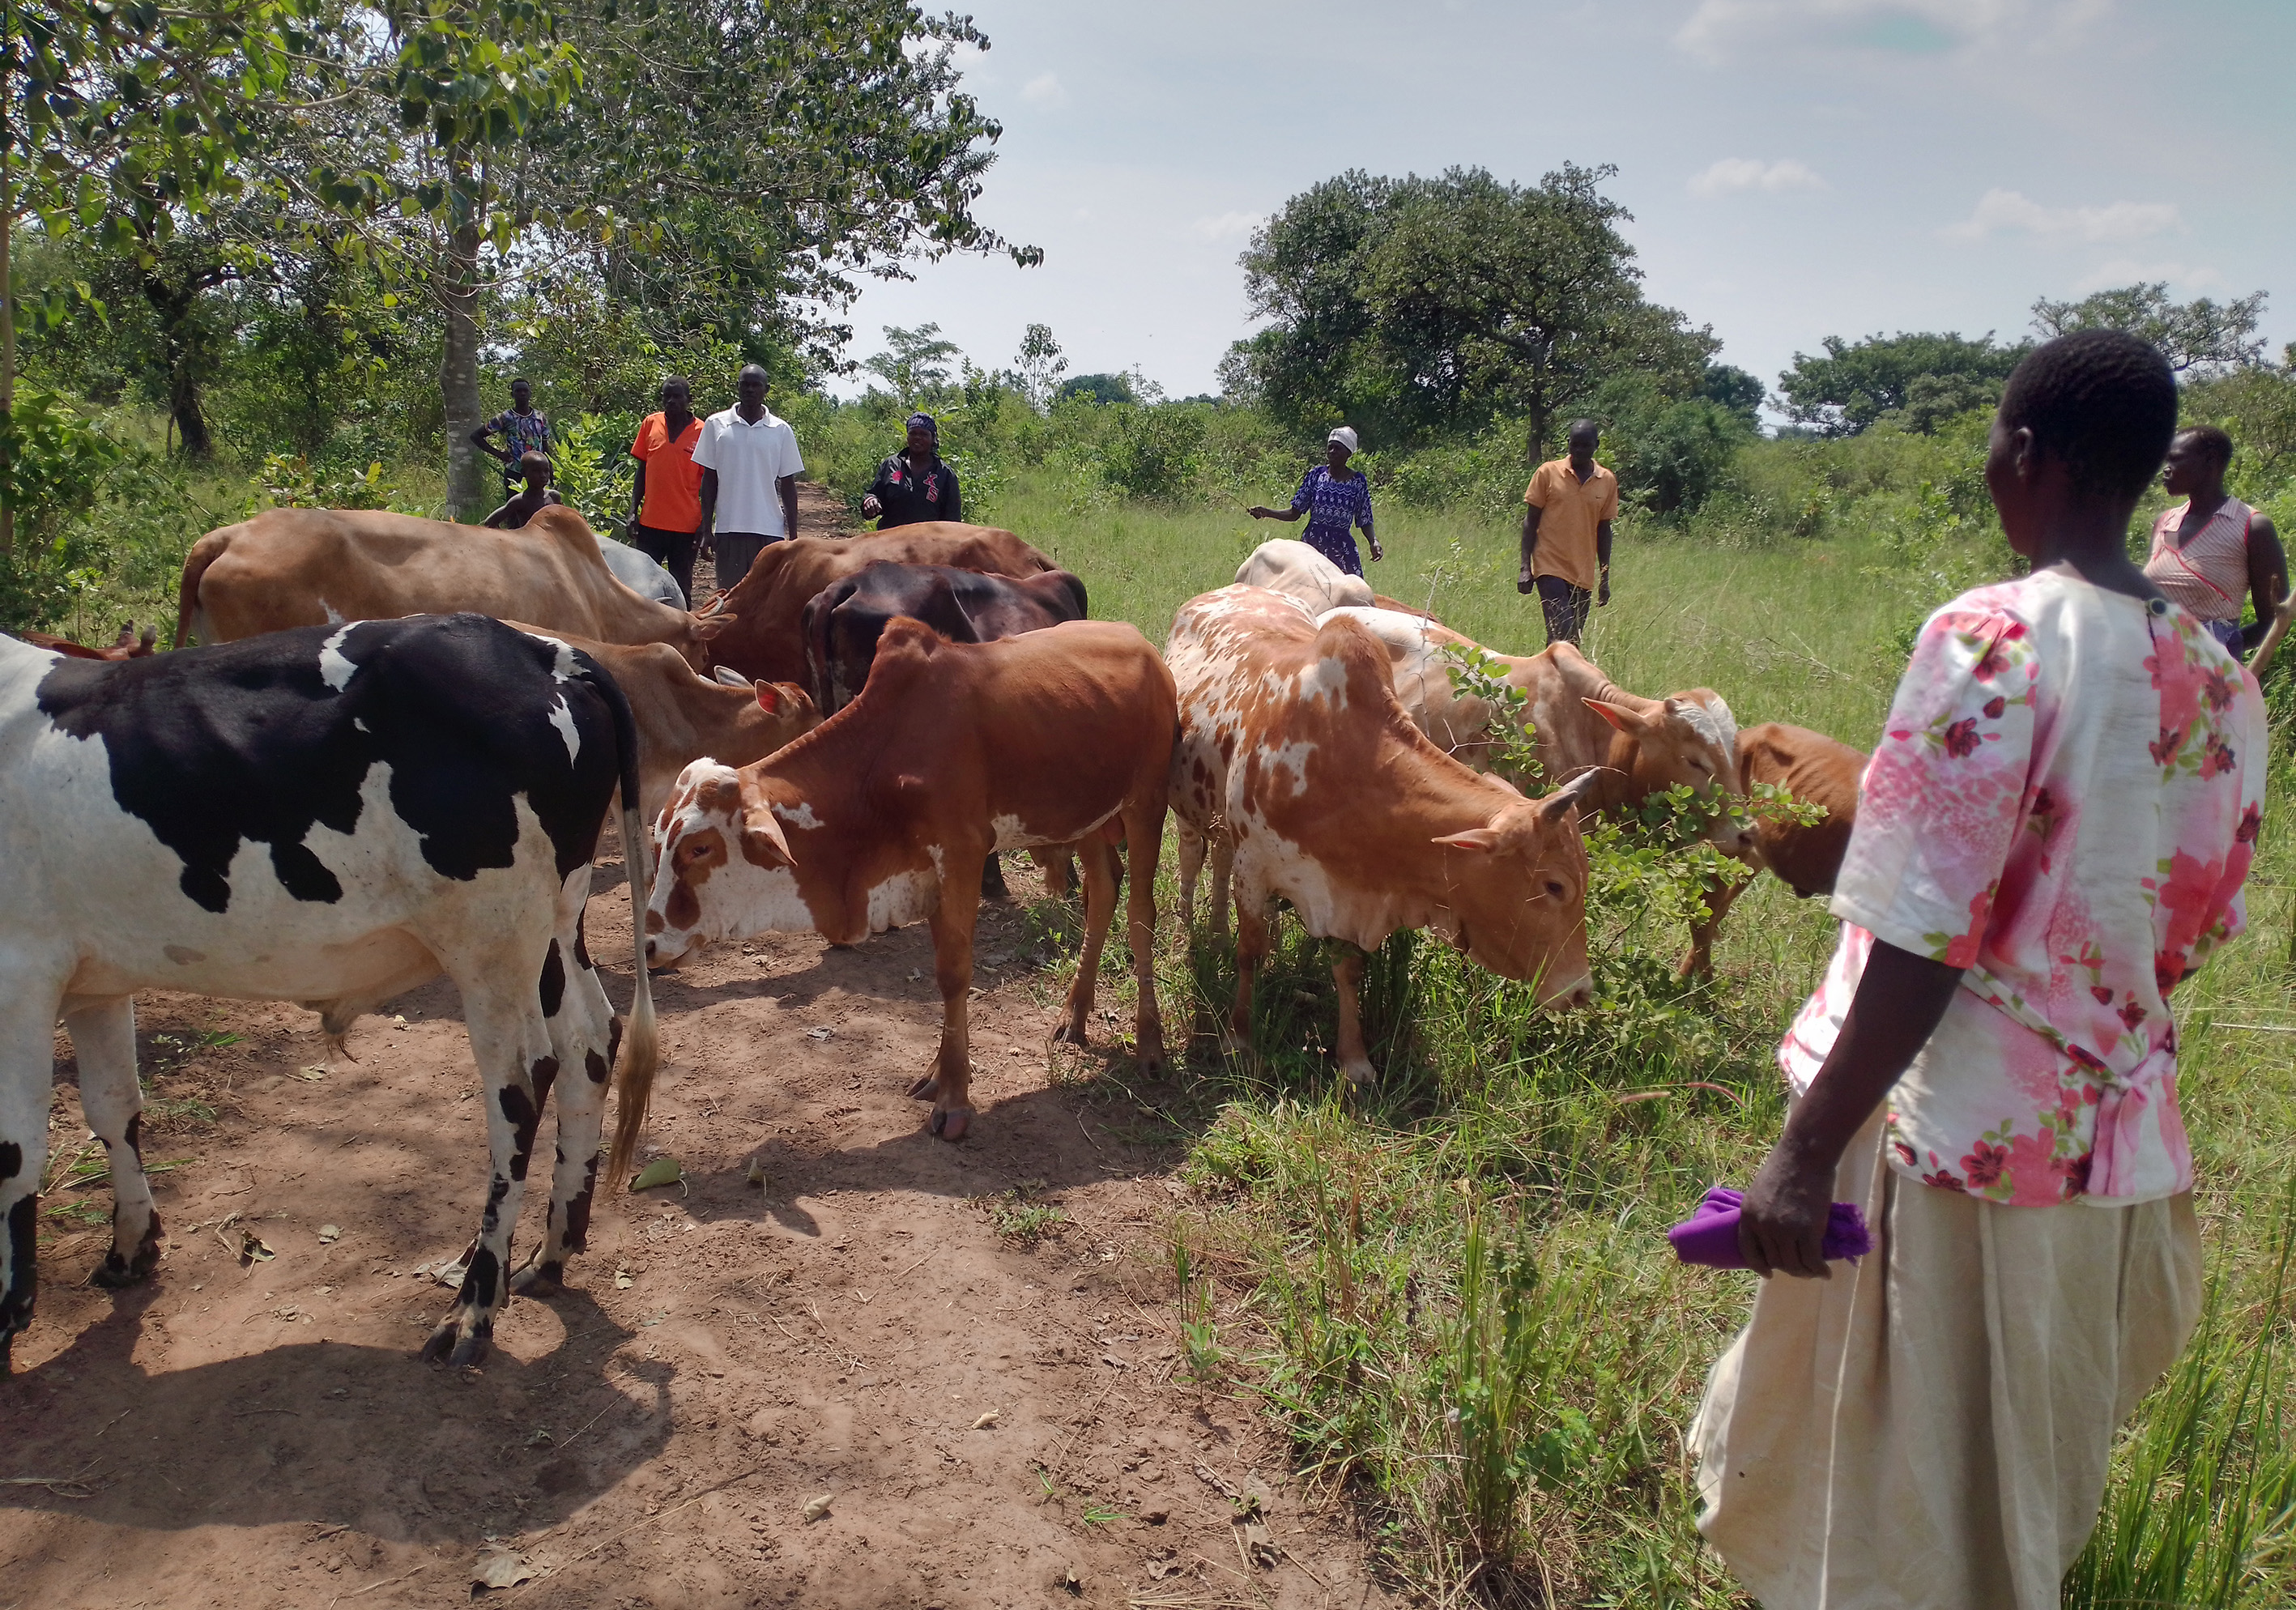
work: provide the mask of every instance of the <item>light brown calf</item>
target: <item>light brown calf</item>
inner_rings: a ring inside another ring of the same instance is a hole
[[[1655,700],[1619,688],[1573,645],[1559,643],[1533,656],[1491,655],[1504,669],[1503,680],[1523,692],[1539,771],[1551,782],[1567,782],[1598,768],[1587,802],[1595,810],[1620,810],[1681,784],[1711,801],[1732,786],[1735,721],[1726,702],[1710,689],[1695,688]],[[1491,768],[1490,701],[1454,688],[1447,649],[1479,649],[1471,640],[1424,616],[1390,610],[1351,608],[1326,613],[1347,615],[1368,628],[1388,650],[1398,698],[1411,719],[1438,746],[1479,770]],[[1718,809],[1710,818],[1706,835],[1727,854],[1741,852],[1749,842],[1743,824]]]
[[[668,645],[616,645],[511,620],[521,629],[561,639],[588,653],[604,667],[626,697],[638,733],[642,820],[656,823],[680,772],[693,760],[708,758],[738,768],[762,759],[817,726],[820,718],[808,692],[791,684],[747,683],[725,673],[702,678]]]
[[[1824,735],[1793,726],[1767,723],[1742,730],[1736,740],[1736,789],[1743,794],[1758,783],[1784,787],[1794,799],[1821,806],[1826,814],[1820,821],[1807,825],[1758,816],[1751,840],[1738,858],[1752,867],[1768,869],[1803,898],[1831,894],[1855,824],[1860,780],[1869,756]],[[1711,945],[1724,917],[1745,884],[1707,891],[1708,919],[1692,926],[1691,945],[1681,965],[1682,973],[1703,975],[1711,972]]]
[[[711,662],[755,679],[802,682],[808,677],[803,619],[807,604],[824,588],[876,562],[936,565],[1022,579],[1057,568],[1053,561],[1008,530],[935,521],[845,538],[800,538],[768,544],[720,607],[738,622],[710,644]]]
[[[1239,584],[1193,599],[1178,612],[1166,653],[1180,696],[1181,737],[1173,752],[1171,799],[1182,820],[1182,914],[1188,922],[1208,842],[1215,855],[1214,921],[1224,931],[1230,869],[1238,912],[1238,987],[1227,1029],[1232,1046],[1249,1039],[1254,973],[1270,946],[1267,900],[1279,895],[1291,901],[1309,934],[1343,943],[1332,972],[1339,994],[1339,1056],[1349,1080],[1361,1085],[1374,1080],[1357,1003],[1364,955],[1401,929],[1431,928],[1495,973],[1536,982],[1541,1003],[1584,1001],[1590,990],[1583,907],[1588,867],[1576,814],[1590,783],[1536,801],[1443,754],[1412,722],[1394,697],[1385,646],[1343,611],[1321,626],[1292,597]]]
[[[991,850],[1125,838],[1129,854],[1128,935],[1138,987],[1137,1057],[1144,1067],[1161,1066],[1165,1055],[1153,980],[1153,896],[1176,719],[1173,682],[1148,643],[1129,625],[1078,620],[983,645],[950,644],[906,616],[886,626],[860,697],[804,738],[746,769],[698,761],[680,777],[656,838],[658,869],[646,918],[649,962],[668,966],[708,941],[767,932],[813,932],[846,944],[921,918],[931,922],[945,1023],[934,1068],[910,1092],[932,1100],[931,1132],[959,1140],[971,1122],[968,998],[981,867]],[[1112,858],[1085,854],[1086,941],[1056,1039],[1084,1044],[1099,960],[1116,900]],[[634,1141],[644,1108],[624,1092],[621,1135]]]
[[[613,577],[582,516],[571,508],[554,505],[541,510],[519,531],[493,530],[379,511],[270,510],[201,538],[186,557],[180,583],[176,647],[195,634],[202,644],[223,643],[293,627],[465,611],[532,622],[544,628],[617,644],[667,643],[696,669],[707,665],[703,643],[734,623],[728,613],[704,619],[639,596]]]

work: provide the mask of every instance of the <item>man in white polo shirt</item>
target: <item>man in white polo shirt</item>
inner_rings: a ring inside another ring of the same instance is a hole
[[[766,408],[767,378],[763,367],[750,364],[739,373],[736,406],[709,416],[693,451],[692,462],[704,471],[699,497],[703,543],[715,545],[717,586],[728,590],[738,584],[766,545],[797,533],[796,478],[804,469],[791,427]]]

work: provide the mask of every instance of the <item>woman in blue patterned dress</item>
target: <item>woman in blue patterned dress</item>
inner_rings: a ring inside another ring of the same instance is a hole
[[[1364,572],[1351,528],[1360,527],[1374,562],[1383,559],[1383,551],[1374,534],[1373,512],[1365,477],[1347,466],[1359,442],[1354,429],[1341,425],[1327,438],[1325,464],[1309,469],[1286,511],[1256,505],[1247,511],[1254,518],[1291,522],[1308,514],[1304,540],[1348,574],[1360,576]]]

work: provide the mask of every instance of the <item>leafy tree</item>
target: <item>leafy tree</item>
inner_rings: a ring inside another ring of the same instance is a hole
[[[1033,322],[1027,326],[1015,359],[1015,368],[1022,390],[1032,407],[1042,409],[1049,405],[1069,364],[1047,324]]]
[[[2194,380],[2185,389],[2184,413],[2187,423],[2210,423],[2224,428],[2237,444],[2232,475],[2250,501],[2275,493],[2296,475],[2296,344],[2291,344],[2279,365],[2252,365]]]
[[[1697,392],[1699,396],[1741,416],[1750,425],[1756,423],[1766,398],[1766,389],[1757,376],[1734,366],[1708,364]]]
[[[2206,372],[2259,363],[2267,345],[2257,331],[2267,293],[2262,291],[2220,305],[2205,297],[2180,305],[2168,296],[2166,282],[2153,282],[2100,292],[2078,301],[2036,300],[2031,309],[2036,331],[2046,338],[2095,327],[2133,332],[2159,349],[2177,372]]]
[[[955,343],[941,338],[938,324],[924,324],[913,330],[890,325],[883,332],[890,349],[869,359],[863,367],[888,381],[898,400],[906,403],[922,399],[949,385],[952,362],[963,357]]]
[[[1102,406],[1135,403],[1142,400],[1130,375],[1119,373],[1072,376],[1060,385],[1056,393],[1056,401],[1082,397]]]
[[[1825,337],[1822,357],[1796,353],[1793,366],[1780,375],[1779,385],[1790,418],[1813,426],[1824,437],[1855,435],[1890,411],[1906,409],[1914,398],[1914,382],[1923,377],[1970,383],[1949,398],[1934,387],[1924,391],[1922,418],[1935,419],[1939,404],[1961,397],[1997,398],[2006,377],[2030,348],[2029,343],[1997,345],[1989,333],[1972,341],[1956,333],[1900,333],[1894,336],[1873,335],[1852,344],[1839,337]]]
[[[1598,188],[1616,169],[1565,165],[1534,186],[1504,184],[1481,168],[1452,168],[1433,178],[1382,179],[1351,171],[1295,197],[1258,234],[1242,258],[1251,309],[1274,325],[1235,351],[1234,363],[1268,406],[1294,428],[1314,429],[1344,417],[1393,442],[1470,431],[1501,415],[1522,415],[1543,441],[1557,412],[1616,373],[1657,375],[1674,395],[1696,390],[1715,341],[1642,296],[1633,251],[1618,231],[1629,215]]]

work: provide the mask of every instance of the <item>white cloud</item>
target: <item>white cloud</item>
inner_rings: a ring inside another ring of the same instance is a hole
[[[2143,240],[2185,226],[2180,211],[2174,204],[2117,201],[2103,206],[2046,207],[2018,192],[1995,188],[1982,195],[1971,217],[1941,231],[1947,239],[1972,242],[1982,241],[1997,232],[2022,231],[2041,238],[2098,243]]]
[[[1030,104],[1049,109],[1065,106],[1070,98],[1068,91],[1062,84],[1056,73],[1048,71],[1028,81],[1021,89],[1021,97]]]
[[[1198,217],[1191,226],[1193,233],[1209,242],[1247,239],[1265,220],[1265,215],[1230,210],[1217,216]]]
[[[2167,282],[2188,292],[2202,292],[2224,286],[2224,275],[2213,267],[2174,261],[2151,262],[2123,257],[2107,260],[2073,283],[2072,292],[2077,298],[2103,290],[2119,288],[2139,283]]]
[[[1755,190],[1773,192],[1827,189],[1824,179],[1799,160],[1784,159],[1767,164],[1757,159],[1728,158],[1719,160],[1688,181],[1692,194],[1712,197]]]

